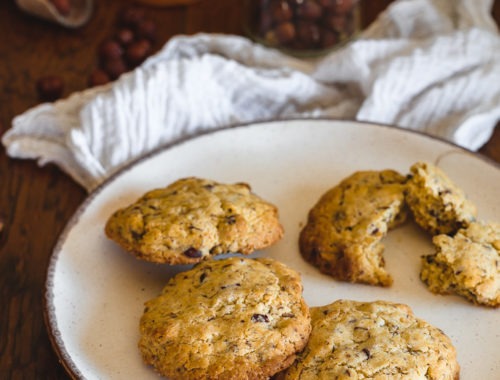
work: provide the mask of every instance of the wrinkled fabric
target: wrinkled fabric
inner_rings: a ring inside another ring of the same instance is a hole
[[[244,37],[218,34],[202,34],[174,37],[157,53],[132,72],[123,75],[113,83],[79,92],[52,104],[45,103],[33,108],[14,118],[11,129],[4,134],[2,141],[10,157],[36,159],[40,165],[52,162],[58,165],[89,192],[122,167],[159,146],[215,128],[260,120],[302,117],[323,117],[340,118],[388,124],[428,133],[472,150],[478,150],[491,136],[500,114],[500,39],[496,25],[490,14],[492,0],[400,0],[393,3],[356,40],[321,58],[311,60],[294,58],[254,43]]]

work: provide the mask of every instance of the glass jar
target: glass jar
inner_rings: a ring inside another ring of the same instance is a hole
[[[360,9],[362,0],[246,0],[245,28],[250,37],[266,46],[275,47],[293,55],[302,56],[310,56],[322,54],[331,50],[352,39],[361,30]]]

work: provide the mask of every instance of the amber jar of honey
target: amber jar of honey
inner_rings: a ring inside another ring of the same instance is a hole
[[[362,0],[245,0],[245,28],[250,37],[265,45],[278,48],[288,53],[300,56],[310,56],[323,54],[340,46],[355,37],[361,28],[360,11],[361,13]]]

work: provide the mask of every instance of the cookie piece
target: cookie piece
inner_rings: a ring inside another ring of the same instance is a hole
[[[178,274],[170,280],[158,297],[147,302],[140,323],[140,337],[139,348],[145,362],[152,365],[161,374],[170,379],[266,379],[291,364],[295,358],[296,353],[302,350],[306,343],[311,330],[309,310],[302,296],[302,286],[299,274],[278,261],[267,258],[256,258],[233,257],[226,259],[205,261],[198,264],[191,270]]]
[[[433,235],[444,234],[453,234],[459,229],[465,227],[470,223],[476,219],[477,213],[475,205],[467,198],[465,193],[449,178],[445,172],[438,167],[432,164],[424,162],[418,162],[411,166],[406,195],[406,201],[414,217],[417,224]]]
[[[277,208],[251,192],[250,186],[244,183],[230,184],[221,184],[211,180],[190,177],[178,180],[165,188],[149,191],[134,203],[115,212],[106,223],[105,230],[107,236],[138,258],[157,263],[180,264],[193,264],[221,253],[237,253],[248,254],[271,245],[283,237],[283,229],[279,221]]]
[[[345,300],[339,300],[329,305],[311,308],[312,330],[309,341],[304,351],[297,356],[297,360],[285,371],[279,374],[278,379],[322,380],[326,379],[459,379],[459,365],[456,358],[456,351],[450,339],[439,329],[416,317],[407,305],[382,301],[370,302],[360,302]]]
[[[309,212],[307,224],[300,233],[299,244],[301,254],[306,260],[319,268],[322,272],[330,275],[339,280],[385,286],[391,285],[392,279],[385,269],[381,239],[386,235],[388,230],[404,222],[406,215],[404,200],[405,177],[394,170],[384,170],[382,171],[362,171],[352,174],[322,196],[318,202]]]
[[[442,234],[434,237],[433,242],[436,248],[436,254],[422,257],[422,266],[420,277],[432,293],[443,294],[457,294],[464,297],[475,304],[496,307],[500,306],[500,224],[494,223],[472,222],[468,228],[459,230],[454,237]]]

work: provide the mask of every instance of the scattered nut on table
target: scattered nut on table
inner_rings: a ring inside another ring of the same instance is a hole
[[[43,101],[54,101],[58,99],[62,96],[64,88],[64,80],[60,76],[52,75],[48,75],[39,78],[36,83],[36,88],[38,95],[39,99]]]
[[[145,10],[137,6],[131,5],[123,8],[119,13],[117,19],[117,29],[108,37],[99,44],[97,49],[98,63],[98,67],[92,71],[87,82],[89,87],[100,85],[116,79],[122,74],[135,68],[143,62],[153,52],[153,44],[156,40],[157,34],[157,26],[154,21],[146,17]]]

